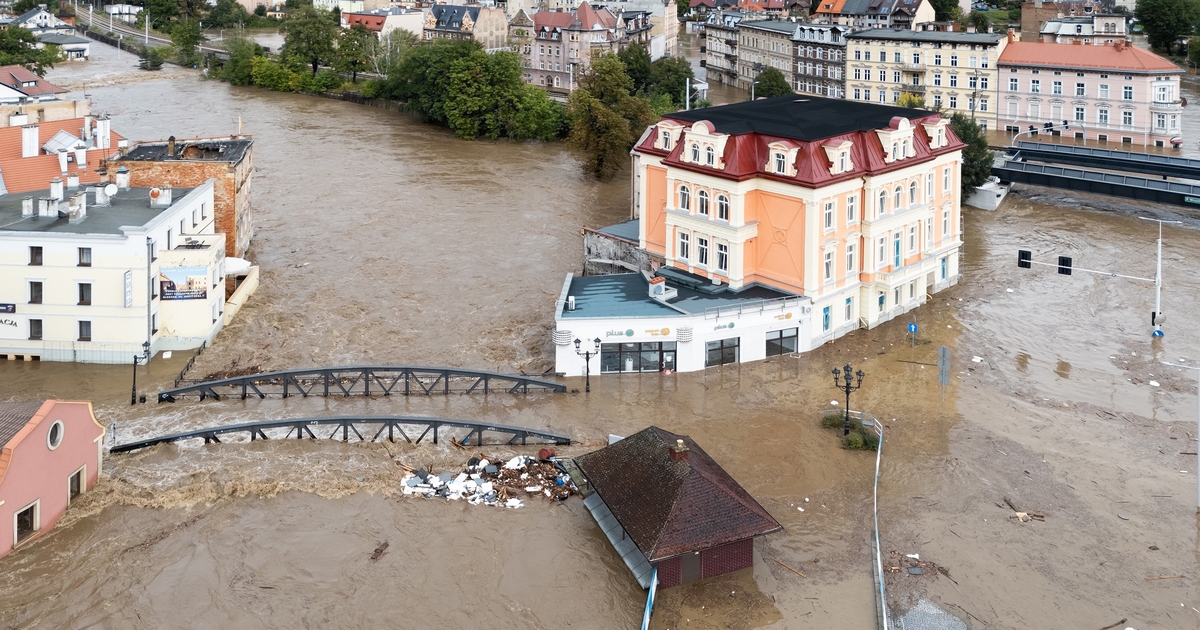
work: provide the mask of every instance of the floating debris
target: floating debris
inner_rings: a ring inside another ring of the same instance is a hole
[[[524,499],[535,496],[562,501],[578,491],[570,476],[554,457],[545,460],[524,456],[516,456],[499,466],[482,457],[472,457],[462,471],[457,473],[444,472],[435,476],[422,468],[411,472],[403,478],[401,491],[406,495],[419,495],[425,497],[440,497],[449,500],[466,499],[469,503],[518,509],[524,506]]]

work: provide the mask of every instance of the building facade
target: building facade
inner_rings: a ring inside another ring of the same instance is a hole
[[[31,542],[52,529],[71,504],[95,486],[101,469],[105,428],[94,418],[91,402],[50,400],[38,405],[11,403],[0,404],[0,528],[0,557]]]
[[[931,22],[935,19],[935,12],[929,0],[819,0],[815,16],[821,22],[857,28],[913,29],[918,25]],[[969,3],[964,9],[964,15],[969,12]],[[960,0],[961,5],[969,0]]]
[[[1093,13],[1083,16],[1054,18],[1046,21],[1042,26],[1037,41],[1049,43],[1068,44],[1079,42],[1086,45],[1098,45],[1113,44],[1126,38],[1126,17],[1120,14]]]
[[[848,37],[848,51],[846,93],[848,99],[864,102],[896,103],[905,92],[921,97],[927,105],[943,108],[946,113],[962,113],[976,120],[985,129],[996,129],[998,60],[1010,40],[1005,34],[987,33],[927,31],[902,31],[874,29],[852,33]]]
[[[1112,45],[1069,45],[1029,42],[1011,42],[1000,58],[1000,122],[1006,130],[1016,133],[1051,123],[1057,127],[1052,134],[1070,133],[1075,137],[1112,143],[1167,147],[1172,139],[1183,135],[1183,102],[1180,91],[1181,68],[1168,60],[1120,40]],[[1061,129],[1065,120],[1071,129]]]
[[[1105,11],[1103,3],[1090,1],[1078,2],[1063,1],[1059,2],[1037,0],[1031,2],[1024,2],[1021,6],[1021,19],[1020,28],[1023,40],[1028,42],[1035,41],[1046,22],[1057,18],[1089,16],[1093,13],[1100,13]],[[1115,4],[1119,5],[1132,0],[1120,0]],[[1129,5],[1130,12],[1135,8]]]
[[[583,374],[585,366],[572,343],[591,339],[601,352],[598,371],[649,371],[671,366],[680,372],[808,350],[861,327],[873,327],[907,312],[958,280],[961,239],[959,178],[962,146],[941,116],[922,110],[816,97],[787,96],[670,114],[646,132],[633,149],[633,214],[639,221],[639,246],[665,263],[653,273],[598,277],[625,279],[604,287],[594,278],[567,280],[556,316],[557,370],[571,376]]]
[[[792,77],[794,62],[792,37],[797,28],[797,24],[789,21],[765,20],[741,21],[738,26],[739,39],[737,48],[738,78],[737,87],[750,91],[754,82],[762,71],[769,67],[777,68],[785,77]]]
[[[705,24],[705,64],[707,81],[728,85],[738,85],[738,44],[739,38],[738,25],[744,18],[743,12],[730,10],[711,14]]]
[[[418,37],[422,37],[423,33],[424,13],[420,10],[412,9],[397,6],[375,9],[356,13],[344,12],[340,13],[341,27],[350,28],[360,25],[372,32],[379,38],[388,37],[394,30],[402,30],[410,32]]]
[[[243,257],[248,249],[254,232],[252,205],[253,161],[253,140],[248,136],[225,137],[143,142],[124,149],[103,163],[113,172],[122,167],[128,172],[131,187],[151,187],[168,181],[172,186],[196,187],[211,179],[214,183],[215,231],[226,237],[225,251],[229,256]]]
[[[27,194],[0,196],[0,306],[5,312],[0,330],[0,354],[9,359],[125,363],[148,348],[152,354],[160,350],[195,348],[212,339],[224,324],[225,237],[214,233],[214,179],[194,188],[130,188],[127,172],[117,171],[114,184],[74,188],[55,178],[48,189]]]
[[[427,10],[423,27],[423,40],[444,39],[475,40],[486,50],[497,50],[507,45],[508,31],[508,21],[502,9],[483,7],[477,5],[467,6],[436,4]]]
[[[849,29],[843,26],[802,23],[798,25],[793,35],[794,57],[793,87],[796,92],[836,98],[845,98],[846,41],[845,36]]]

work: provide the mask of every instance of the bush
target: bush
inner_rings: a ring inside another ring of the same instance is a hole
[[[342,77],[330,70],[322,70],[316,76],[313,81],[313,91],[320,92],[326,92],[340,88],[343,83]]]
[[[265,57],[255,57],[252,62],[251,75],[255,86],[277,91],[291,91],[294,73],[285,67]]]
[[[362,96],[366,98],[380,98],[386,88],[384,80],[375,79],[360,84],[359,91]]]
[[[864,440],[861,434],[857,432],[853,432],[844,438],[845,448],[852,450],[861,450],[864,446]]]
[[[827,428],[840,428],[844,426],[844,416],[839,413],[829,413],[823,418],[822,427]]]

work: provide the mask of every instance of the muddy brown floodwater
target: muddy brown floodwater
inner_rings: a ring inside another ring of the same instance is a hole
[[[1175,211],[1029,188],[1016,191],[997,213],[966,210],[964,282],[914,313],[922,330],[912,348],[902,320],[852,335],[801,356],[685,374],[598,376],[590,394],[196,401],[128,406],[129,366],[0,363],[0,398],[26,400],[47,396],[93,399],[102,422],[117,422],[120,441],[210,425],[322,414],[412,414],[477,419],[565,431],[583,444],[563,450],[574,455],[652,423],[694,437],[787,528],[757,543],[755,568],[660,593],[654,628],[873,628],[875,621],[870,552],[872,455],[843,451],[819,415],[835,398],[828,369],[849,361],[868,375],[853,405],[885,420],[880,516],[885,559],[912,552],[946,572],[888,573],[889,607],[896,614],[925,596],[977,628],[1100,628],[1124,619],[1134,629],[1197,627],[1195,456],[1195,390],[1192,375],[1163,368],[1158,361],[1200,360],[1197,220],[1165,230],[1164,266],[1167,337],[1150,342],[1151,286],[1127,280],[1015,267],[1015,249],[1032,249],[1038,259],[1070,254],[1078,267],[1152,276],[1155,226],[1136,215],[1176,217]],[[100,483],[45,537],[0,561],[0,628],[628,628],[636,625],[645,598],[578,500],[506,510],[398,496],[399,462],[442,468],[462,463],[467,454],[453,446],[261,441],[245,443],[167,445],[107,459]],[[140,139],[236,132],[239,118],[256,139],[256,237],[248,257],[262,267],[262,287],[194,368],[201,375],[237,362],[272,368],[371,363],[425,364],[539,373],[551,366],[552,306],[565,273],[580,268],[580,225],[603,226],[628,216],[627,182],[593,183],[561,145],[464,142],[404,115],[324,99],[231,87],[181,71],[141,76],[101,46],[96,61],[53,72],[49,77],[88,90],[122,133]],[[188,353],[141,368],[148,392],[170,386]],[[932,364],[941,345],[953,351],[952,384],[940,392]],[[1004,498],[1046,520],[1022,523],[1012,518]],[[390,551],[375,563],[369,555],[384,540]],[[492,458],[528,450],[485,448]]]

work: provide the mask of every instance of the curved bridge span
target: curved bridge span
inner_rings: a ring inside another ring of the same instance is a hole
[[[113,453],[128,452],[160,444],[190,439],[203,439],[205,443],[221,443],[220,435],[247,433],[251,441],[270,438],[265,431],[271,430],[288,429],[282,439],[318,439],[329,426],[334,430],[324,439],[334,439],[340,431],[342,441],[348,441],[352,433],[360,441],[376,441],[387,431],[386,439],[394,442],[396,434],[411,444],[418,444],[429,435],[437,445],[440,429],[466,429],[467,433],[462,438],[458,432],[450,438],[461,444],[484,444],[484,433],[499,434],[499,439],[488,444],[525,445],[531,440],[558,445],[568,445],[572,442],[567,435],[522,427],[441,418],[412,416],[343,416],[324,418],[299,418],[228,425],[172,434],[114,446],[109,451]],[[359,429],[379,426],[368,440]],[[415,439],[405,432],[406,427],[410,429]]]
[[[223,396],[256,397],[322,396],[339,395],[346,397],[353,395],[423,395],[460,393],[465,394],[499,391],[510,393],[528,393],[532,391],[566,392],[566,386],[556,382],[523,376],[483,371],[438,367],[410,366],[350,366],[277,371],[194,383],[158,393],[158,402],[175,402],[177,397],[196,396],[201,400],[208,398],[219,399]]]

